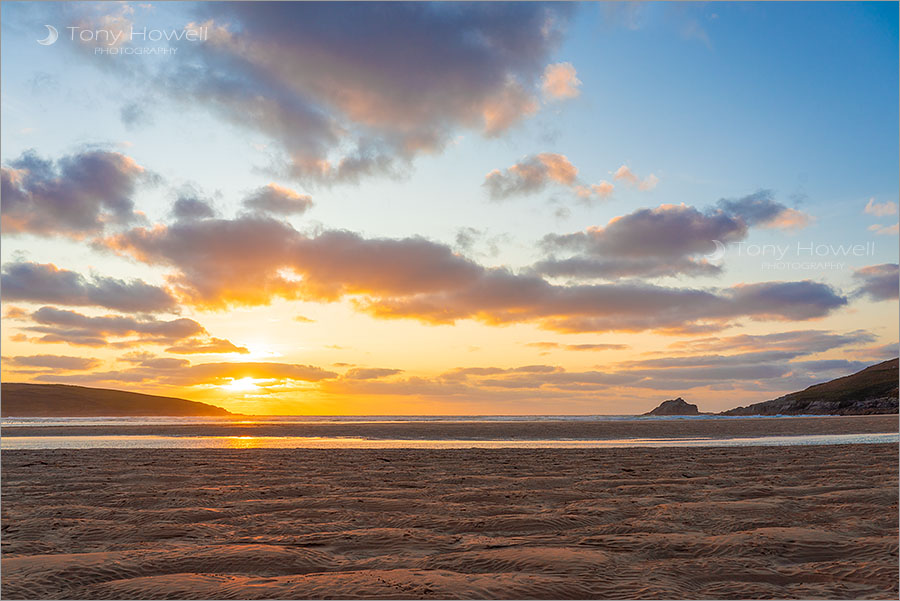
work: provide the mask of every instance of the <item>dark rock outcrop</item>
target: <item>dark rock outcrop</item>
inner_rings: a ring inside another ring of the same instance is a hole
[[[679,397],[675,399],[663,401],[658,407],[647,413],[643,414],[645,416],[682,416],[699,415],[699,411],[697,405],[688,403]]]
[[[898,413],[898,360],[897,358],[872,366],[854,374],[810,387],[804,390],[786,395],[775,399],[725,411],[721,415],[861,415]]]

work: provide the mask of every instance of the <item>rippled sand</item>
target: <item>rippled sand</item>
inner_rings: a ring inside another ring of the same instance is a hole
[[[818,447],[703,449],[487,450],[140,450],[4,451],[2,477],[2,598],[18,598],[898,598],[898,448],[896,443]]]

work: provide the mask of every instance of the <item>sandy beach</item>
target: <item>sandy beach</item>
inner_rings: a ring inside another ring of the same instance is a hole
[[[896,598],[898,594],[898,449],[896,443],[831,446],[697,449],[387,450],[110,450],[4,451],[2,479],[2,598],[580,598]]]

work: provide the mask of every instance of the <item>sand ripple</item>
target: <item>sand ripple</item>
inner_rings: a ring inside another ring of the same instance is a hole
[[[195,599],[348,598],[554,598],[898,598],[898,479],[897,444],[820,447],[718,449],[428,450],[144,450],[8,451],[2,454],[2,598],[174,598]]]

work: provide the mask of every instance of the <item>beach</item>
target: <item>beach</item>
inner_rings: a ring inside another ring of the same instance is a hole
[[[2,478],[2,598],[546,598],[896,598],[898,594],[898,444],[849,445],[719,448],[460,449],[100,449],[4,451]],[[812,430],[844,424],[841,431],[896,431],[897,416],[807,419]]]

